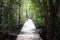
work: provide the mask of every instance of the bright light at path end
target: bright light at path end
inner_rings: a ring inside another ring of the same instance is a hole
[[[37,31],[35,30],[36,28],[32,20],[31,19],[27,19],[23,26],[21,31],[22,31],[26,32],[24,31],[28,32],[26,31],[30,32],[34,30]]]

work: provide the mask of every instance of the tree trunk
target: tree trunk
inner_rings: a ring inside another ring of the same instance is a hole
[[[55,28],[55,17],[56,17],[56,14],[58,10],[58,4],[59,4],[59,0],[56,0],[55,5],[53,4],[53,0],[48,0],[49,1],[49,3],[47,3],[47,0],[43,0],[43,4],[44,4],[44,10],[45,10],[45,18],[47,23],[47,38],[48,40],[53,40],[54,37],[55,36],[55,29],[54,28]],[[48,4],[50,4],[48,5]],[[49,9],[48,9],[49,8]]]

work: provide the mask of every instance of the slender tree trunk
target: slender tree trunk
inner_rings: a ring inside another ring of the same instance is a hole
[[[20,3],[19,6],[19,24],[18,28],[20,28]]]
[[[1,7],[0,12],[0,31],[2,27],[1,23],[2,25],[2,12],[3,14],[2,5],[3,7],[2,3],[3,5],[3,0],[0,0],[0,9]]]

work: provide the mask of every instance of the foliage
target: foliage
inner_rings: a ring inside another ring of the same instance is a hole
[[[17,10],[19,10],[18,7],[19,6],[16,2],[15,0],[1,0],[0,3],[0,12],[1,16],[0,14],[1,20],[0,18],[1,22],[0,20],[1,23],[0,24],[1,30],[10,30],[11,31],[12,30],[15,28],[16,31],[18,19],[19,16],[17,15],[19,14]],[[13,28],[13,29],[12,29],[12,28]]]
[[[39,1],[25,0],[0,0],[0,15],[1,13],[0,18],[0,23],[1,21],[0,26],[1,30],[7,30],[12,31],[17,29],[21,23],[24,24],[24,23],[27,18],[26,18],[28,15],[28,18],[32,19],[36,25],[37,24],[39,26],[44,26],[45,24],[44,25],[45,19],[41,16],[45,15],[43,13],[42,1],[39,2]],[[20,24],[19,22],[20,20]]]
[[[41,4],[36,1],[35,3],[34,1],[31,0],[23,0],[23,4],[22,4],[23,9],[22,9],[23,13],[21,13],[22,15],[21,16],[21,20],[23,24],[27,18],[26,17],[28,15],[28,18],[32,19],[34,21],[35,24],[39,25],[39,26],[43,26],[43,24],[46,25],[44,24],[45,20],[44,17],[42,17],[44,14],[43,14],[44,12],[43,12],[43,6],[42,6],[43,4]],[[27,13],[26,12],[27,11]],[[28,14],[26,15],[26,14]],[[42,2],[41,2],[42,3]]]

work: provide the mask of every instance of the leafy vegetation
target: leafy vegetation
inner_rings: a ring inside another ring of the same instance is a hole
[[[34,24],[35,22],[36,27],[40,27],[38,28],[42,27],[46,27],[47,29],[47,33],[48,37],[46,37],[50,40],[52,40],[54,38],[55,34],[58,34],[56,33],[60,31],[59,27],[60,29],[59,25],[60,27],[60,13],[59,15],[60,11],[59,13],[60,9],[60,3],[59,5],[60,1],[60,0],[0,0],[0,31],[7,31],[16,33],[16,31],[19,31],[21,30],[23,23],[24,25],[24,23],[28,18],[33,20]],[[53,37],[51,36],[54,35]],[[49,34],[50,34],[50,35],[49,36]],[[19,29],[20,29],[20,30],[19,30]]]

